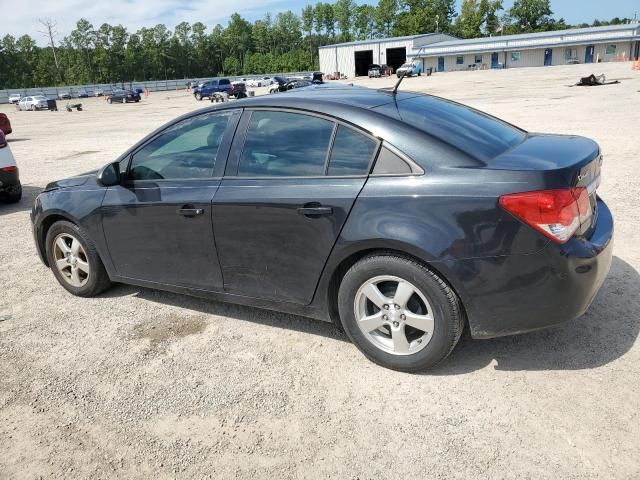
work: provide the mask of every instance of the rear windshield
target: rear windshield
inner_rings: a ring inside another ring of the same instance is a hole
[[[378,107],[380,112],[401,120],[455,147],[473,157],[483,161],[491,159],[523,141],[525,132],[501,120],[467,106],[443,99],[424,95],[401,100]]]

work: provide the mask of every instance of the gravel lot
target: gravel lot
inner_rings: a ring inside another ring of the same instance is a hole
[[[26,197],[17,205],[0,207],[0,478],[330,478],[343,479],[420,478],[640,478],[640,274],[640,189],[638,156],[640,142],[640,74],[627,63],[440,74],[404,80],[403,88],[426,91],[470,104],[533,131],[582,134],[598,140],[605,154],[601,194],[616,216],[616,243],[611,273],[587,315],[555,329],[514,337],[474,342],[466,333],[454,353],[439,369],[420,376],[386,371],[367,361],[332,325],[298,317],[120,285],[98,298],[80,299],[67,294],[38,260],[30,233],[29,212],[33,199],[48,181],[94,169],[108,162],[149,131],[180,114],[205,105],[184,93],[154,93],[139,104],[109,105],[100,99],[84,99],[85,112],[18,112],[3,104],[15,128],[9,143],[20,166]],[[586,88],[568,88],[581,76],[592,72],[623,80],[620,85]],[[388,86],[396,79],[358,81],[367,85]]]

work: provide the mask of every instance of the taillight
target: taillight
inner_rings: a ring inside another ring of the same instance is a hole
[[[582,223],[588,222],[592,214],[587,188],[582,187],[577,188],[536,191],[504,195],[500,197],[499,204],[506,210],[515,216],[557,243],[565,243],[573,236]]]
[[[17,167],[15,166],[6,166],[8,167],[4,167],[0,168],[0,171],[7,172],[17,171]]]

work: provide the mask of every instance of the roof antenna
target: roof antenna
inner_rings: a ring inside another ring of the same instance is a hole
[[[392,91],[392,95],[395,97],[397,93],[398,88],[403,80],[407,72],[406,70],[402,72],[400,77],[399,78]]]

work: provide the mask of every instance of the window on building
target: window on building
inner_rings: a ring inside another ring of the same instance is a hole
[[[464,56],[457,56],[456,59],[456,64],[459,65],[463,65],[464,63]]]
[[[610,45],[607,45],[606,50],[606,55],[616,55],[617,48],[618,47],[614,44]]]
[[[565,51],[565,59],[568,60],[573,60],[577,59],[577,49],[575,48],[566,48]]]
[[[481,54],[476,54],[474,60],[475,63],[478,64],[482,63],[483,59]]]
[[[513,51],[515,52],[511,52],[511,61],[516,62],[520,60],[521,56],[521,52],[517,51]]]

